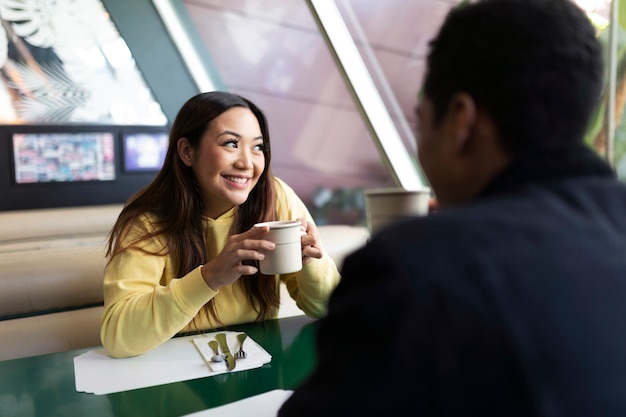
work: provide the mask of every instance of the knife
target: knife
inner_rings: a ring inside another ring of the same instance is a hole
[[[229,371],[235,368],[235,360],[232,354],[229,349],[226,339],[226,335],[223,333],[218,333],[215,337],[222,349],[224,356],[225,354],[227,364],[227,368]]]

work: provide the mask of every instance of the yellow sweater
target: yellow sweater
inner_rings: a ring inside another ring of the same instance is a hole
[[[132,249],[127,249],[113,258],[106,268],[104,276],[104,310],[101,323],[101,342],[112,357],[129,357],[147,352],[179,333],[213,328],[217,325],[208,321],[205,313],[200,311],[209,300],[213,299],[220,318],[224,326],[255,321],[257,312],[249,305],[237,283],[223,287],[217,292],[208,287],[202,278],[199,266],[180,279],[174,276],[174,268],[170,256],[154,256]],[[297,273],[277,275],[274,279],[285,283],[290,294],[300,309],[311,317],[322,317],[326,312],[327,300],[339,281],[340,276],[333,259],[325,253],[321,259],[313,259]],[[204,226],[209,259],[213,259],[225,246],[234,217],[235,208],[216,219],[204,218]],[[306,207],[291,188],[276,178],[276,191],[278,218],[282,220],[305,218],[312,222],[312,218]],[[146,249],[153,252],[164,245],[164,240],[158,238],[144,243]],[[150,228],[147,219],[136,230]],[[190,322],[195,319],[195,326]]]

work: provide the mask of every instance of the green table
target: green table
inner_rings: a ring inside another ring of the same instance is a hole
[[[315,321],[305,316],[296,316],[252,324],[232,326],[227,329],[245,332],[267,350],[272,356],[272,361],[260,368],[163,385],[104,395],[86,394],[75,390],[73,358],[91,349],[84,349],[5,361],[0,361],[0,417],[73,417],[127,416],[132,417],[148,416],[153,417],[178,416],[222,405],[275,389],[292,389],[308,375],[314,364]]]

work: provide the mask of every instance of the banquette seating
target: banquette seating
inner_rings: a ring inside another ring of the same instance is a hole
[[[99,330],[103,299],[102,292],[102,278],[105,265],[105,252],[107,235],[121,208],[120,204],[68,208],[25,210],[0,212],[0,360],[44,354],[100,345]],[[328,253],[339,266],[346,255],[366,242],[369,235],[366,228],[357,226],[337,225],[319,226],[322,241]],[[302,314],[286,293],[279,316]]]

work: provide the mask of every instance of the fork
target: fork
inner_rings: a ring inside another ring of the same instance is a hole
[[[235,351],[234,357],[237,359],[243,359],[247,357],[247,353],[243,350],[243,344],[247,336],[245,333],[241,333],[237,335],[237,338],[239,342],[239,349],[236,353]]]

